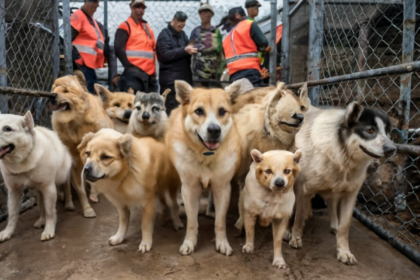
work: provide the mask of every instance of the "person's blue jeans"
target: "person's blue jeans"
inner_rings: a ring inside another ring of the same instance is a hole
[[[94,69],[84,66],[79,67],[79,68],[82,72],[84,75],[86,80],[87,86],[88,91],[92,94],[95,94],[94,85],[96,83],[98,83],[98,81],[96,73]]]

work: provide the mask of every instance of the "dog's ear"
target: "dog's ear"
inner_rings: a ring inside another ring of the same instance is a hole
[[[112,96],[112,94],[108,89],[103,86],[99,84],[94,84],[95,91],[96,93],[101,99],[103,103],[108,103]]]
[[[86,79],[85,78],[84,74],[79,70],[75,70],[74,73],[74,75],[79,83],[86,92],[88,92]]]
[[[33,117],[30,111],[28,110],[24,116],[23,123],[23,125],[24,129],[31,133],[33,133],[35,124],[34,123]]]
[[[177,101],[183,105],[188,104],[190,100],[190,95],[193,88],[186,82],[181,80],[176,80],[175,83],[175,87],[176,97]]]
[[[135,94],[135,93],[134,89],[130,87],[127,92],[127,93],[134,94]]]
[[[301,100],[309,98],[308,97],[308,87],[306,82],[301,86],[303,87],[300,87],[298,91],[299,97]]]
[[[255,149],[254,148],[251,152],[251,156],[254,162],[259,163],[261,163],[263,160],[263,155],[259,150]]]
[[[302,154],[301,150],[298,149],[294,154],[293,159],[294,159],[294,163],[297,164],[299,164]]]
[[[78,146],[77,147],[78,151],[82,154],[86,148],[88,143],[92,140],[96,133],[90,132],[83,136],[82,140]]]
[[[364,108],[355,101],[354,101],[348,105],[346,109],[345,116],[345,124],[347,128],[348,128],[355,124],[359,119],[362,113],[363,109]]]
[[[118,139],[118,143],[120,151],[124,159],[127,160],[129,159],[131,152],[132,140],[132,136],[128,134],[125,134]]]
[[[164,104],[166,101],[167,96],[171,91],[171,89],[166,89],[161,95],[161,97],[163,98]]]
[[[248,79],[244,78],[243,78],[236,81],[229,85],[230,86],[225,87],[225,91],[230,95],[232,102],[240,95],[241,95],[253,89],[254,89],[254,87],[251,82]]]

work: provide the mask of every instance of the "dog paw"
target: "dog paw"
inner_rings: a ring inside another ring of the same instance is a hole
[[[298,249],[302,248],[302,239],[300,238],[293,238],[289,241],[289,245],[293,248]]]
[[[225,240],[217,240],[216,238],[216,250],[220,253],[225,255],[228,256],[232,255],[233,251],[233,250],[230,245],[228,241],[229,240],[223,239]]]
[[[48,231],[50,230],[44,230],[44,231],[41,236],[41,241],[46,241],[54,238],[55,234],[54,230]]]
[[[35,228],[43,228],[41,227],[45,226],[45,218],[41,218],[41,217],[35,222],[34,227]]]
[[[254,249],[254,244],[250,243],[246,243],[242,248],[242,252],[245,253],[253,253]]]
[[[8,240],[11,238],[12,234],[11,232],[4,230],[1,232],[0,233],[0,243]]]
[[[68,202],[70,203],[66,203],[65,206],[65,210],[68,211],[75,211],[75,207],[73,203],[74,202]]]
[[[95,203],[98,203],[99,201],[98,194],[94,193],[91,193],[89,196],[89,200]]]
[[[122,243],[124,238],[123,236],[118,236],[117,234],[110,237],[108,241],[109,245],[117,245]]]
[[[179,251],[181,255],[188,255],[194,252],[194,246],[193,242],[188,240],[184,240],[184,241]]]
[[[139,246],[138,252],[145,253],[150,251],[152,247],[152,242],[148,242],[142,241],[140,245]]]
[[[179,231],[177,230],[182,229],[184,228],[184,224],[180,221],[182,220],[175,220],[177,221],[173,221],[173,227],[175,231]]]
[[[283,240],[287,241],[291,241],[292,237],[292,234],[290,230],[286,230],[284,233],[283,238]]]
[[[282,257],[280,258],[275,258],[273,261],[272,265],[282,270],[287,273],[290,272],[290,269],[283,258]]]
[[[337,254],[337,260],[345,264],[349,265],[353,265],[357,263],[357,261],[353,254],[349,251],[338,251]]]
[[[336,228],[332,228],[331,226],[330,230],[330,234],[331,232],[334,236],[335,234],[336,236],[337,230]]]
[[[96,217],[96,214],[94,210],[92,210],[94,209],[90,207],[85,209],[84,208],[83,215],[86,218],[92,218]]]

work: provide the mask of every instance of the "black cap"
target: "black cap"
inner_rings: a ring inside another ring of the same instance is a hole
[[[180,22],[184,22],[186,21],[188,17],[185,13],[181,11],[177,11],[174,16],[174,18],[177,18]]]
[[[228,13],[228,18],[230,19],[235,18],[235,17],[237,13],[243,17],[244,16],[246,16],[245,10],[242,7],[238,6],[240,7],[235,7],[230,9]]]
[[[260,5],[259,1],[253,0],[247,0],[245,3],[245,8],[256,7],[261,7],[261,3]]]

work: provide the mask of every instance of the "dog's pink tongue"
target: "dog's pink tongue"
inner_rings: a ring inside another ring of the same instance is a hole
[[[210,149],[213,150],[218,148],[220,144],[219,142],[205,142],[206,146]]]
[[[0,158],[10,150],[10,146],[7,147],[3,149],[0,149]]]

